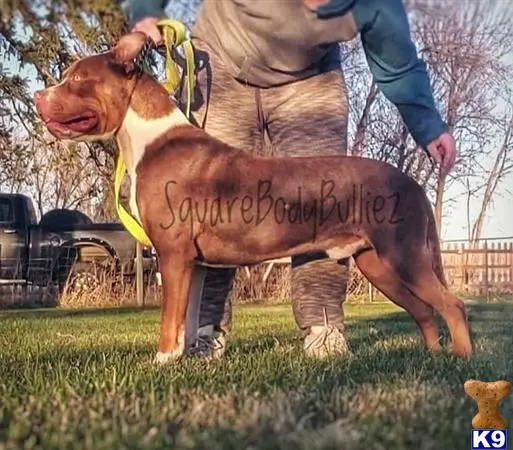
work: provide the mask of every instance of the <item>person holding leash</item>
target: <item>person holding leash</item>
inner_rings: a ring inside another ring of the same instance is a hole
[[[282,0],[274,2],[266,0],[204,0],[190,34],[195,50],[206,63],[197,73],[197,88],[192,113],[195,122],[216,138],[236,147],[261,154],[299,156],[338,154],[347,152],[347,96],[340,56],[340,43],[360,36],[368,65],[378,87],[397,108],[412,137],[440,166],[441,176],[445,176],[455,164],[456,149],[453,137],[435,105],[425,64],[419,57],[411,37],[407,15],[401,0]],[[337,263],[322,253],[300,255],[293,258],[291,280],[293,312],[297,325],[304,334],[304,351],[315,358],[343,354],[348,351],[344,328],[343,304],[346,293],[349,262]],[[220,356],[224,353],[227,335],[232,328],[232,310],[229,295],[235,273],[234,269],[212,269],[207,272],[201,301],[198,340],[189,353]],[[144,32],[158,47],[163,41],[156,21],[166,17],[166,0],[129,0],[127,5],[131,30]]]

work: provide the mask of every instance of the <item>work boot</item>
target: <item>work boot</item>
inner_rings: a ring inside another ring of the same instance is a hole
[[[221,358],[224,354],[226,347],[226,342],[225,333],[221,331],[215,331],[213,325],[207,325],[198,329],[197,339],[195,343],[188,349],[187,354],[209,358]]]

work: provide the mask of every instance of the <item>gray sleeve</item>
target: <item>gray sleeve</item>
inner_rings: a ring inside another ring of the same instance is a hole
[[[165,16],[164,9],[167,3],[167,0],[128,0],[127,5],[127,11],[129,18],[129,26],[132,27],[136,23],[141,20],[147,17],[154,17],[161,18]]]

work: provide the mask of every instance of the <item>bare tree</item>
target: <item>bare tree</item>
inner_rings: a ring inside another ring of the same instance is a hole
[[[457,202],[457,198],[447,198],[447,190],[466,177],[473,179],[483,178],[485,172],[479,161],[485,157],[502,159],[494,138],[497,134],[497,124],[504,120],[497,108],[499,95],[506,91],[512,73],[503,57],[511,52],[513,45],[513,21],[504,7],[499,15],[502,3],[498,1],[461,0],[457,2],[449,0],[424,1],[420,0],[408,0],[407,5],[410,16],[412,34],[422,58],[426,61],[436,102],[445,120],[454,134],[458,148],[458,157],[455,169],[446,179],[440,179],[432,163],[424,152],[415,145],[395,107],[375,88],[360,47],[356,54],[352,54],[344,66],[350,101],[350,134],[352,138],[351,153],[358,156],[363,155],[386,161],[396,166],[419,182],[433,199],[438,228],[440,232],[444,206]],[[498,163],[497,170],[502,169],[502,164]],[[495,189],[487,193],[493,196]]]
[[[409,4],[412,15],[412,30],[429,68],[434,93],[446,120],[457,141],[459,153],[456,170],[453,176],[446,179],[436,177],[432,179],[435,196],[435,212],[439,229],[441,229],[442,212],[447,186],[460,179],[462,174],[479,176],[484,175],[478,160],[484,156],[490,156],[497,152],[493,140],[495,125],[499,119],[497,113],[497,100],[500,94],[506,90],[512,74],[511,69],[504,60],[504,56],[511,53],[513,46],[513,22],[509,13],[500,1],[488,1],[462,0],[455,2],[448,0],[440,0],[428,2],[411,0]]]
[[[484,186],[484,191],[481,198],[479,211],[471,228],[470,235],[470,241],[471,245],[475,245],[482,236],[482,231],[488,211],[498,187],[507,175],[513,172],[513,115],[510,111],[507,118],[498,121],[497,126],[497,136],[502,135],[502,140],[497,151],[491,168],[486,175]]]

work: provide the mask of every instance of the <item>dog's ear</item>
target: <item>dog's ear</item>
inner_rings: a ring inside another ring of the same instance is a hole
[[[131,32],[133,33],[126,34],[120,38],[117,44],[111,51],[111,61],[124,69],[125,73],[130,74],[134,72],[136,68],[135,60],[143,50],[147,42],[147,38],[145,34],[141,32]]]

